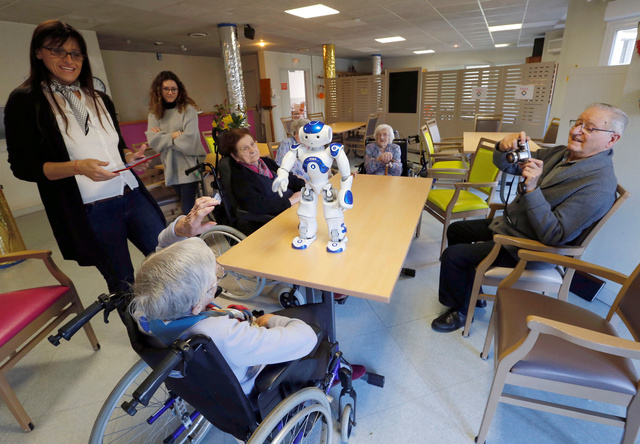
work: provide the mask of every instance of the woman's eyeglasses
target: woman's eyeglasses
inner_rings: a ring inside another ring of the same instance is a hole
[[[81,52],[75,51],[68,52],[64,49],[60,47],[53,48],[49,47],[42,46],[42,48],[49,50],[53,57],[64,59],[69,54],[73,60],[80,62],[84,60],[84,56]]]
[[[177,88],[175,88],[163,87],[162,90],[163,92],[168,93],[176,93],[180,90]]]

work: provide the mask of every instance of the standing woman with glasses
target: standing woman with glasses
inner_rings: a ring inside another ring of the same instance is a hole
[[[5,108],[6,140],[11,168],[17,178],[36,183],[57,243],[65,259],[77,261],[81,266],[96,266],[105,278],[110,291],[127,290],[133,281],[134,272],[128,248],[128,238],[145,256],[155,250],[158,235],[166,224],[160,209],[137,176],[129,170],[124,170],[126,144],[120,134],[114,105],[108,96],[94,90],[92,74],[84,38],[76,29],[57,20],[49,20],[37,26],[33,34],[30,49],[30,74],[26,81],[11,93]],[[135,152],[131,157],[143,157]]]
[[[150,108],[146,136],[151,148],[160,154],[164,166],[165,182],[167,186],[173,186],[180,199],[183,214],[188,214],[195,202],[199,178],[196,172],[185,175],[185,170],[196,165],[204,160],[205,151],[201,142],[195,101],[190,98],[184,86],[177,76],[172,71],[164,71],[159,73],[152,83],[150,91]]]

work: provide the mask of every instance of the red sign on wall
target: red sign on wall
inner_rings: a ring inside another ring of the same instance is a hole
[[[288,84],[286,83],[281,83],[281,90],[287,90],[288,88]]]

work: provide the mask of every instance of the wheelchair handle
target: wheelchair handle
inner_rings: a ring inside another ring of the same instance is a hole
[[[101,311],[105,309],[105,323],[108,323],[107,317],[109,313],[118,307],[125,299],[124,295],[120,294],[116,294],[109,296],[105,294],[101,294],[96,301],[87,307],[59,329],[56,335],[50,335],[48,338],[49,342],[55,346],[60,345],[60,338],[69,341],[74,334],[87,323],[97,314]]]
[[[132,394],[133,400],[124,402],[120,407],[131,416],[135,415],[137,405],[140,403],[147,407],[149,402],[159,387],[176,367],[183,362],[186,363],[190,362],[195,352],[212,340],[207,336],[198,334],[193,336],[186,340],[179,339],[174,342],[167,354],[154,370],[147,377]],[[186,369],[186,365],[180,370],[183,375]]]

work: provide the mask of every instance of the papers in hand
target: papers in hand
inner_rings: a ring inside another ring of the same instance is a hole
[[[151,156],[149,156],[142,158],[136,159],[131,162],[126,163],[123,168],[113,171],[115,172],[119,172],[127,170],[139,165],[159,156],[160,156],[160,152]]]

